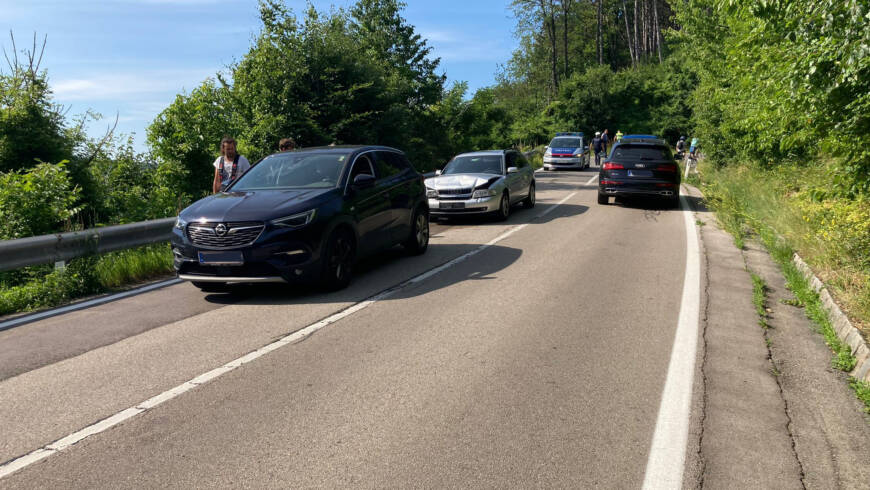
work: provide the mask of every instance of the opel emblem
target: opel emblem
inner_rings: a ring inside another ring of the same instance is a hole
[[[215,227],[215,232],[216,236],[221,237],[225,236],[227,232],[227,227],[225,224],[221,223]]]

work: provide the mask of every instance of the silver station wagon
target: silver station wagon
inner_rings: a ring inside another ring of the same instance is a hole
[[[436,176],[425,181],[430,213],[434,217],[443,217],[459,215],[486,214],[493,215],[496,219],[504,220],[509,217],[512,205],[521,201],[526,209],[535,205],[535,187],[534,172],[529,162],[520,152],[513,150],[489,150],[462,154],[453,158],[442,171],[436,172]]]

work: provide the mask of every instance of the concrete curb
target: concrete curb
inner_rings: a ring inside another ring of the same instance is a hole
[[[827,313],[834,329],[838,337],[851,348],[851,352],[857,361],[856,366],[849,374],[860,381],[870,382],[870,348],[858,329],[852,325],[848,318],[836,303],[823,283],[796,252],[792,258],[795,265],[808,281],[813,289],[818,293],[823,306]]]

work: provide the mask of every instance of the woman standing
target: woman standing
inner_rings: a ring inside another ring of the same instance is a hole
[[[236,148],[236,141],[232,138],[228,137],[224,137],[221,142],[221,156],[215,160],[214,164],[215,170],[213,185],[213,192],[216,193],[224,190],[235,180],[250,168],[250,163],[245,157],[238,154]]]

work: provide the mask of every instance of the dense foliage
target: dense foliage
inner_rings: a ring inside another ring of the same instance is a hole
[[[217,155],[217,145],[223,135],[231,135],[238,140],[240,151],[253,161],[275,151],[279,138],[291,136],[302,146],[379,143],[403,148],[420,168],[432,167],[434,160],[446,158],[442,128],[431,124],[434,119],[430,109],[442,99],[444,76],[437,74],[438,60],[430,57],[431,48],[400,15],[402,5],[394,0],[361,0],[348,10],[339,10],[323,13],[309,7],[300,20],[280,2],[269,0],[260,3],[261,30],[247,54],[237,63],[229,67],[230,77],[208,80],[188,95],[179,95],[175,102],[160,114],[148,130],[149,139],[156,156],[161,160],[178,162],[190,172],[186,189],[203,191],[210,185],[211,162]]]
[[[750,161],[761,167],[771,167],[790,162],[818,165],[820,155],[835,156],[839,163],[831,168],[836,177],[837,191],[852,197],[870,192],[870,150],[866,146],[870,130],[870,3],[865,0],[794,0],[790,1],[710,0],[690,0],[678,9],[676,19],[681,28],[674,37],[686,63],[700,79],[691,101],[698,132],[706,143],[707,152],[718,162]]]

